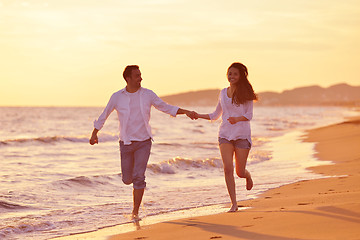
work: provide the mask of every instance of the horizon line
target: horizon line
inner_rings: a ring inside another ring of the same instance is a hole
[[[102,107],[105,105],[40,105],[42,104],[36,105],[23,105],[25,104],[17,105],[0,105],[1,108],[12,107],[41,107],[45,108],[58,107],[60,108],[64,107],[75,107],[73,108],[82,107]],[[351,87],[360,87],[360,85],[352,85],[345,82],[340,82],[326,87],[322,87],[319,85],[314,84],[314,85],[295,87],[291,89],[288,89],[280,91],[270,91],[272,90],[257,92],[257,94],[264,93],[270,93],[268,92],[275,93],[280,93],[280,94],[286,91],[294,90],[296,89],[310,87],[317,87],[324,88],[324,89],[339,85],[347,85]],[[205,91],[208,91],[221,90],[221,88],[210,88],[208,89],[203,89],[188,91],[170,94],[164,95],[159,96],[160,98],[165,97],[190,93]]]

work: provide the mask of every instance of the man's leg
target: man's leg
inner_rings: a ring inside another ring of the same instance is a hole
[[[133,183],[133,177],[134,159],[134,155],[133,144],[129,145],[124,145],[124,144],[121,140],[120,142],[120,151],[121,163],[122,181],[127,185]]]
[[[133,197],[134,203],[133,216],[134,218],[138,218],[138,214],[140,205],[141,205],[142,199],[146,185],[145,178],[145,173],[150,154],[152,144],[150,139],[145,141],[135,143],[137,144],[136,149],[134,153],[134,159],[133,182]]]
[[[138,214],[140,205],[141,205],[142,199],[144,192],[144,188],[140,189],[135,189],[134,187],[133,192],[133,210],[132,212],[133,218],[138,218]]]

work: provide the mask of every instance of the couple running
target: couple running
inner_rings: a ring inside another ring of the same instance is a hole
[[[161,100],[153,91],[141,87],[141,83],[142,79],[140,70],[137,65],[131,65],[126,67],[123,73],[123,76],[126,82],[126,87],[113,94],[103,112],[94,123],[94,129],[89,143],[93,145],[98,143],[97,133],[103,126],[106,120],[113,110],[117,111],[119,121],[120,139],[120,149],[122,180],[126,185],[133,184],[133,207],[132,216],[133,220],[138,220],[139,209],[146,185],[145,178],[145,173],[150,153],[152,142],[151,126],[149,125],[151,106],[153,106],[157,109],[174,117],[179,114],[185,114],[193,120],[200,118],[211,120],[217,120],[222,114],[222,121],[219,132],[219,146],[224,167],[225,179],[232,205],[229,212],[234,212],[238,210],[236,199],[233,158],[235,152],[235,162],[236,174],[241,178],[246,178],[246,186],[247,190],[251,190],[253,183],[250,173],[246,169],[247,158],[252,144],[251,139],[250,121],[253,114],[253,100],[258,99],[252,87],[247,78],[248,74],[246,66],[240,63],[234,63],[228,68],[227,75],[230,86],[222,90],[220,94],[218,104],[215,111],[209,114],[201,114],[174,106],[168,104]]]

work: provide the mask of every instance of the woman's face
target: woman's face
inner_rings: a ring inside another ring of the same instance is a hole
[[[229,83],[230,83],[230,85],[234,84],[238,82],[240,78],[240,73],[238,69],[237,68],[231,67],[228,71],[227,75]]]

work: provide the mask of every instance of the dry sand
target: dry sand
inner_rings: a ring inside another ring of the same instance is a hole
[[[250,209],[231,213],[226,213],[171,221],[145,226],[140,230],[112,236],[108,240],[163,240],[174,240],[229,239],[281,240],[298,239],[306,240],[311,239],[337,239],[341,240],[360,239],[360,119],[354,120],[309,131],[305,141],[316,142],[316,158],[333,161],[334,165],[319,166],[311,168],[312,171],[333,177],[314,180],[304,181],[288,185],[268,191],[257,199],[239,202],[240,206],[252,207]]]

